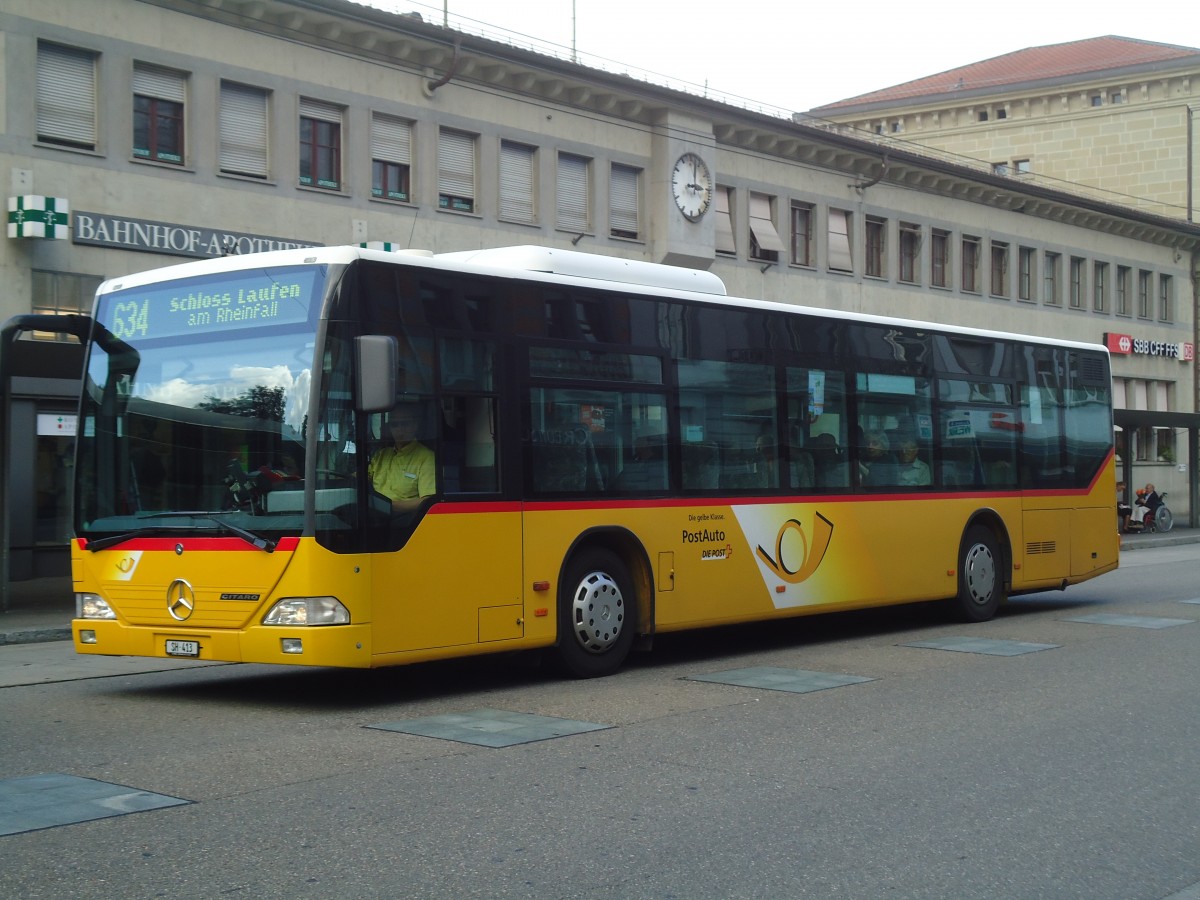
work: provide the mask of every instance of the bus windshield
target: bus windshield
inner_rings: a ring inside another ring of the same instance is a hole
[[[77,472],[76,534],[111,545],[126,535],[151,535],[156,529],[256,536],[298,534],[303,524],[304,441],[316,344],[316,324],[328,274],[322,266],[245,270],[128,288],[99,296],[96,309],[97,332],[107,336],[91,343],[81,407]],[[272,491],[292,491],[293,502],[273,504],[273,515],[265,498]]]

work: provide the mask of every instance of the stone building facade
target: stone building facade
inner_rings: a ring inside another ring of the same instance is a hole
[[[1183,219],[1001,173],[961,160],[757,112],[340,0],[11,0],[0,12],[0,168],[9,180],[9,235],[0,245],[0,319],[40,312],[85,312],[100,280],[193,258],[288,245],[371,243],[444,252],[518,244],[535,244],[711,270],[734,295],[1111,344],[1124,395],[1187,427],[1195,413],[1195,277],[1200,230]],[[63,571],[69,534],[69,465],[80,358],[74,344],[32,333],[13,345],[8,482],[13,578]],[[1188,444],[1177,428],[1152,423],[1137,471],[1171,489],[1177,516],[1188,513],[1189,473],[1157,449]],[[682,177],[710,184],[708,208],[688,209],[672,187]]]

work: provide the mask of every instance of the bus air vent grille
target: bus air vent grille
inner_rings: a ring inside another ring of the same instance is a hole
[[[1056,541],[1051,540],[1049,541],[1036,541],[1027,543],[1026,548],[1027,555],[1033,555],[1052,554],[1057,551]]]

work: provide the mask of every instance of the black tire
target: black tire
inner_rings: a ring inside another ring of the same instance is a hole
[[[637,605],[627,568],[617,555],[605,549],[593,548],[575,554],[565,567],[558,591],[558,625],[557,658],[560,667],[569,675],[579,678],[591,678],[612,674],[622,665],[633,644],[637,623]]]
[[[978,525],[969,528],[964,535],[960,545],[958,572],[958,593],[950,602],[951,609],[956,618],[969,622],[982,622],[992,619],[1005,598],[1005,588],[1006,574],[1003,570],[1004,564],[995,537],[991,531]]]

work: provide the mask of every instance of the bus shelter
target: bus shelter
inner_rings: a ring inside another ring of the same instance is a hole
[[[1183,465],[1186,471],[1188,506],[1187,526],[1193,528],[1197,527],[1200,520],[1198,513],[1198,502],[1200,498],[1200,482],[1197,478],[1197,454],[1200,449],[1197,440],[1200,429],[1200,413],[1191,413],[1145,410],[1113,409],[1114,426],[1130,433],[1142,427],[1179,429],[1186,432],[1186,451],[1177,456],[1178,463]],[[1128,485],[1131,493],[1136,487],[1133,476],[1133,460],[1128,452],[1119,459],[1117,477]]]

